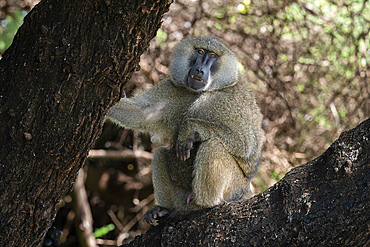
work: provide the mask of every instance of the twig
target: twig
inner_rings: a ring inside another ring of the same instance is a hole
[[[132,151],[134,150],[124,150],[120,151],[116,150],[90,150],[88,157],[88,158],[92,158],[96,159],[101,158],[107,159],[122,158],[134,159],[141,158],[149,159],[153,159],[153,155],[152,153],[140,150]]]
[[[117,241],[113,240],[100,239],[96,239],[97,244],[105,246],[117,246]]]
[[[107,212],[110,217],[115,225],[116,225],[121,232],[126,232],[125,227],[124,227],[116,216],[114,212],[113,212],[110,208]]]
[[[92,247],[96,247],[97,245],[96,240],[93,234],[93,220],[91,210],[89,204],[87,195],[84,184],[84,172],[82,168],[81,168],[77,177],[76,181],[74,185],[73,196],[74,209],[76,213],[75,222],[77,233],[81,246]]]
[[[154,199],[154,193],[153,193],[146,198],[142,200],[137,204],[136,205],[134,208],[129,209],[130,212],[135,213],[139,212],[143,207],[151,203]]]

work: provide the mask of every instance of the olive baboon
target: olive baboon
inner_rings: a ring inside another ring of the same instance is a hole
[[[236,57],[232,51],[216,38],[199,37],[183,40],[175,49],[172,56],[171,77],[163,81],[153,88],[131,98],[124,98],[109,111],[107,118],[126,128],[149,132],[165,137],[170,143],[170,147],[159,147],[155,153],[153,163],[153,182],[157,206],[147,212],[146,219],[151,223],[156,219],[169,215],[172,210],[184,213],[204,207],[214,206],[223,201],[234,200],[251,197],[250,184],[251,178],[255,175],[261,154],[263,132],[261,127],[262,117],[249,84],[239,74]]]

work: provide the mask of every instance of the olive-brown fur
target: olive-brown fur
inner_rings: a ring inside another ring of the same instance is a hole
[[[239,75],[235,55],[223,44],[218,39],[201,37],[182,41],[175,49],[171,69],[171,78],[165,80],[153,88],[131,98],[124,98],[108,112],[108,118],[122,126],[140,131],[147,131],[164,138],[170,143],[169,147],[159,147],[155,153],[153,163],[153,181],[156,203],[163,208],[171,210],[176,210],[183,214],[200,208],[214,206],[224,201],[251,197],[250,180],[255,175],[261,154],[263,132],[261,127],[262,117],[249,83]],[[192,54],[198,48],[206,49],[219,55],[218,68],[205,88],[198,90],[191,89],[185,86],[186,75],[190,68],[186,62]],[[150,215],[150,219],[155,219],[158,215]]]

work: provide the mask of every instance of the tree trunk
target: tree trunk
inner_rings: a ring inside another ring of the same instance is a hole
[[[168,10],[169,2],[164,0],[120,1],[113,0],[77,1],[50,0],[41,2],[27,15],[10,48],[4,53],[0,63],[0,242],[0,246],[34,246],[39,243],[51,224],[55,214],[55,206],[65,194],[70,191],[80,169],[85,161],[88,151],[100,133],[105,113],[114,102],[118,101],[123,92],[122,87],[138,67],[139,58],[160,26],[163,14]]]
[[[370,138],[370,118],[352,130],[345,132],[319,157],[306,164],[291,170],[284,178],[266,191],[250,199],[227,203],[208,209],[196,212],[175,221],[155,227],[125,246],[254,246],[370,246]]]

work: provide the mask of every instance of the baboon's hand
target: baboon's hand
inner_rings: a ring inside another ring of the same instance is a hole
[[[169,216],[171,212],[170,210],[164,207],[158,206],[154,206],[154,207],[150,209],[145,213],[144,217],[147,222],[151,224],[154,224],[155,221],[160,219],[165,218]]]
[[[188,160],[186,159],[190,158],[190,152],[193,147],[194,140],[192,139],[190,139],[184,143],[179,140],[177,140],[176,147],[176,153],[177,157],[181,159],[183,161]]]

